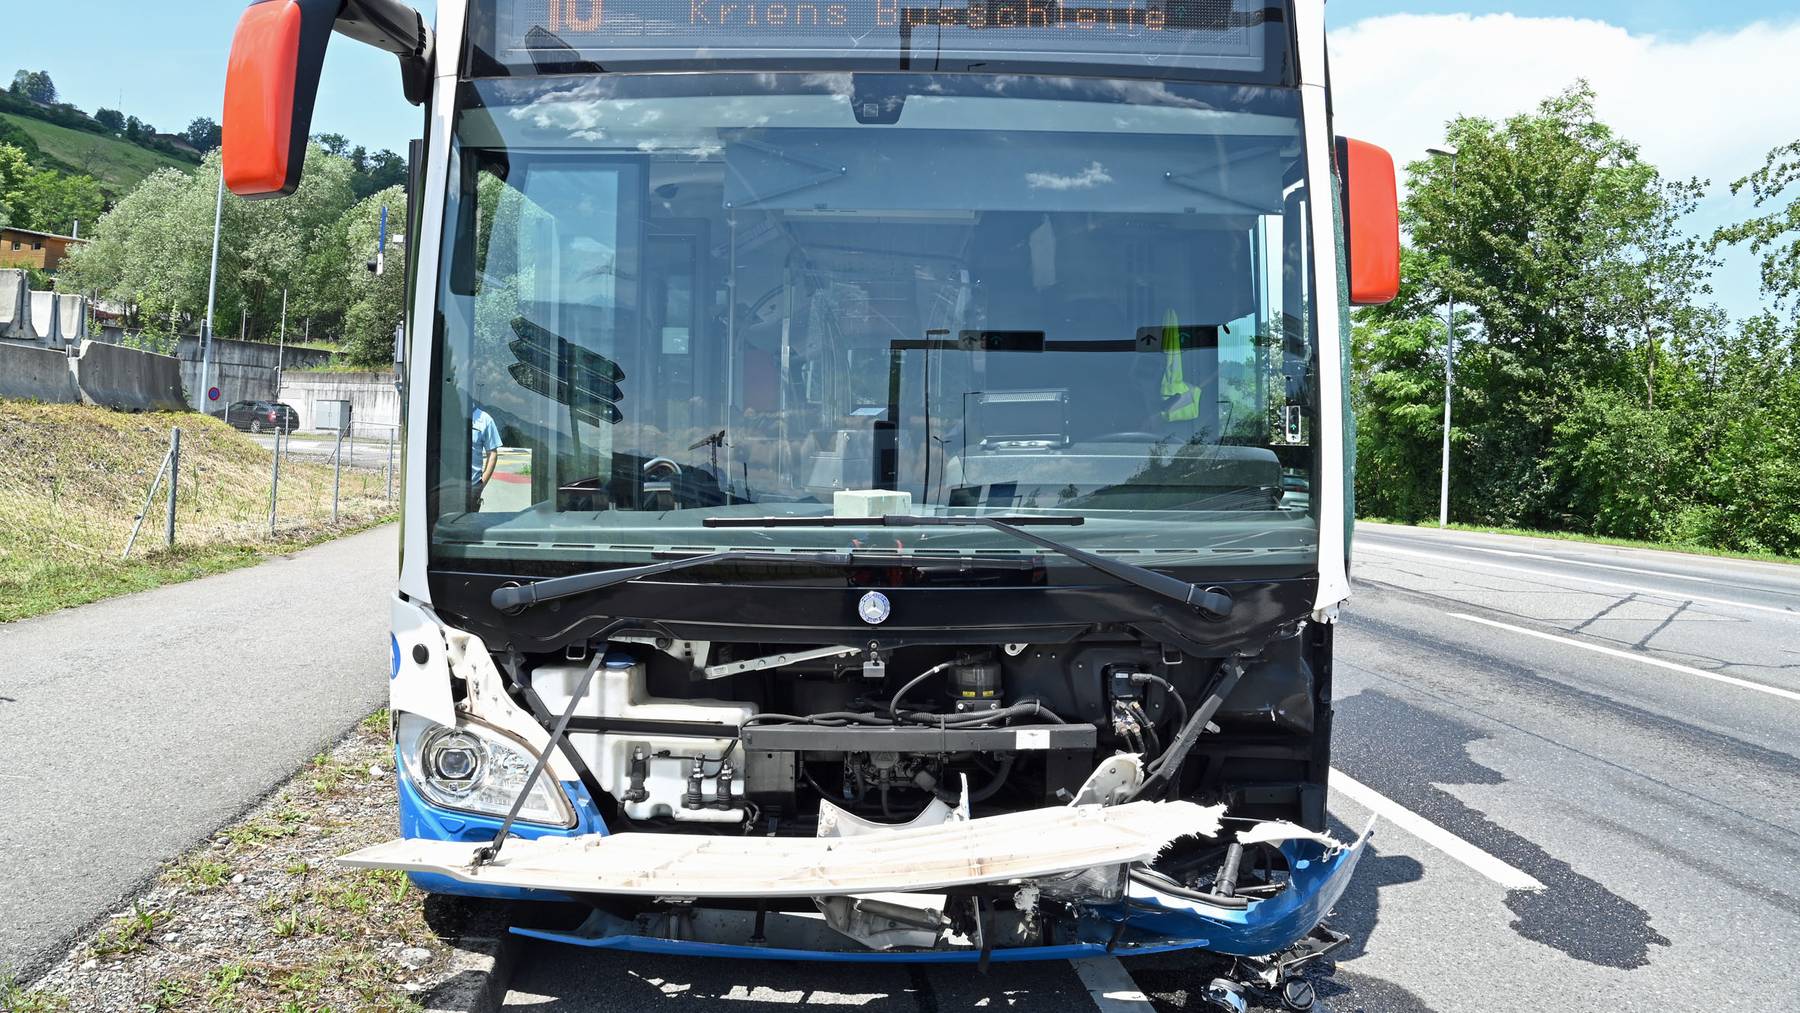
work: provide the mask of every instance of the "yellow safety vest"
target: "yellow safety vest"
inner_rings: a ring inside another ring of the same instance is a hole
[[[1163,399],[1178,398],[1161,413],[1166,421],[1196,421],[1199,417],[1199,403],[1203,388],[1190,384],[1185,380],[1181,357],[1179,322],[1175,311],[1171,310],[1166,313],[1163,327],[1162,346],[1165,362],[1160,388]]]

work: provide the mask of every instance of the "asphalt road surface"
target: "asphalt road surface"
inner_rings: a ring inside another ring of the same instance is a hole
[[[1361,525],[1355,547],[1355,594],[1338,631],[1335,815],[1346,838],[1378,812],[1380,828],[1331,924],[1352,936],[1331,976],[1318,979],[1319,1008],[1338,1011],[1791,1010],[1800,962],[1800,567],[1526,539]],[[1123,1013],[1212,1009],[1200,996],[1219,965],[1178,954],[1098,964],[997,965],[985,979],[966,968],[838,966],[617,955],[528,942],[505,1001],[508,1009],[558,1011],[847,1005],[876,1013],[921,1013],[978,1007]]]
[[[346,466],[379,470],[386,469],[391,461],[397,477],[400,465],[400,447],[385,439],[360,437],[352,441],[347,439],[343,441],[343,459]],[[302,457],[309,461],[329,461],[337,449],[337,441],[329,437],[321,438],[304,434],[297,434],[283,440],[284,451],[290,458]],[[272,434],[250,434],[249,438],[272,451],[277,437]]]
[[[109,912],[148,881],[160,865],[201,842],[385,701],[390,600],[394,584],[397,533],[391,526],[349,537],[255,567],[122,597],[0,627],[0,892],[0,969],[28,977],[60,957],[83,927]]]

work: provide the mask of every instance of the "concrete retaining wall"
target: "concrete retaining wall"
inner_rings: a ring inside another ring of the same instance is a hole
[[[83,341],[75,372],[75,382],[83,402],[123,410],[182,410],[189,406],[183,391],[180,364],[175,358],[95,341]]]
[[[352,403],[352,418],[359,428],[366,424],[373,427],[398,426],[400,419],[400,398],[392,375],[380,373],[318,373],[286,372],[278,400],[290,404],[298,411],[302,429],[316,428],[316,404],[321,401],[346,400]]]
[[[63,351],[10,343],[0,342],[0,397],[58,403],[74,403],[80,400],[68,358]]]
[[[221,396],[217,405],[225,405],[237,400],[266,399],[276,396],[276,366],[285,362],[284,371],[328,365],[331,352],[314,349],[283,349],[274,344],[219,338],[214,341],[210,377],[211,385],[220,388]],[[198,337],[184,336],[179,341],[177,355],[182,363],[183,380],[190,391],[199,389],[200,346]]]

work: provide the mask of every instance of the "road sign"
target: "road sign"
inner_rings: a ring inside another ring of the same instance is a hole
[[[215,386],[209,388],[207,392],[208,401],[215,401],[219,400],[221,396],[221,389]]]

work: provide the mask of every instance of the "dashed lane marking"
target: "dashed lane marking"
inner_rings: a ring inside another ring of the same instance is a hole
[[[1800,608],[1761,605],[1728,599],[1693,594],[1685,591],[1654,589],[1601,578],[1553,572],[1542,569],[1469,558],[1446,553],[1394,548],[1376,545],[1365,546],[1366,553],[1377,555],[1391,555],[1443,561],[1448,560],[1486,569],[1520,573],[1542,580],[1583,583],[1613,588],[1649,597],[1698,602],[1778,614],[1793,618],[1800,618]]]
[[[1113,956],[1076,959],[1070,962],[1099,1013],[1154,1013],[1154,1008],[1148,997],[1140,990],[1124,966]]]
[[[1677,672],[1704,679],[1800,702],[1800,693],[1752,681],[1699,669],[1654,657],[1644,653],[1614,649],[1570,638],[1458,612],[1447,612],[1452,617],[1559,644]]]

